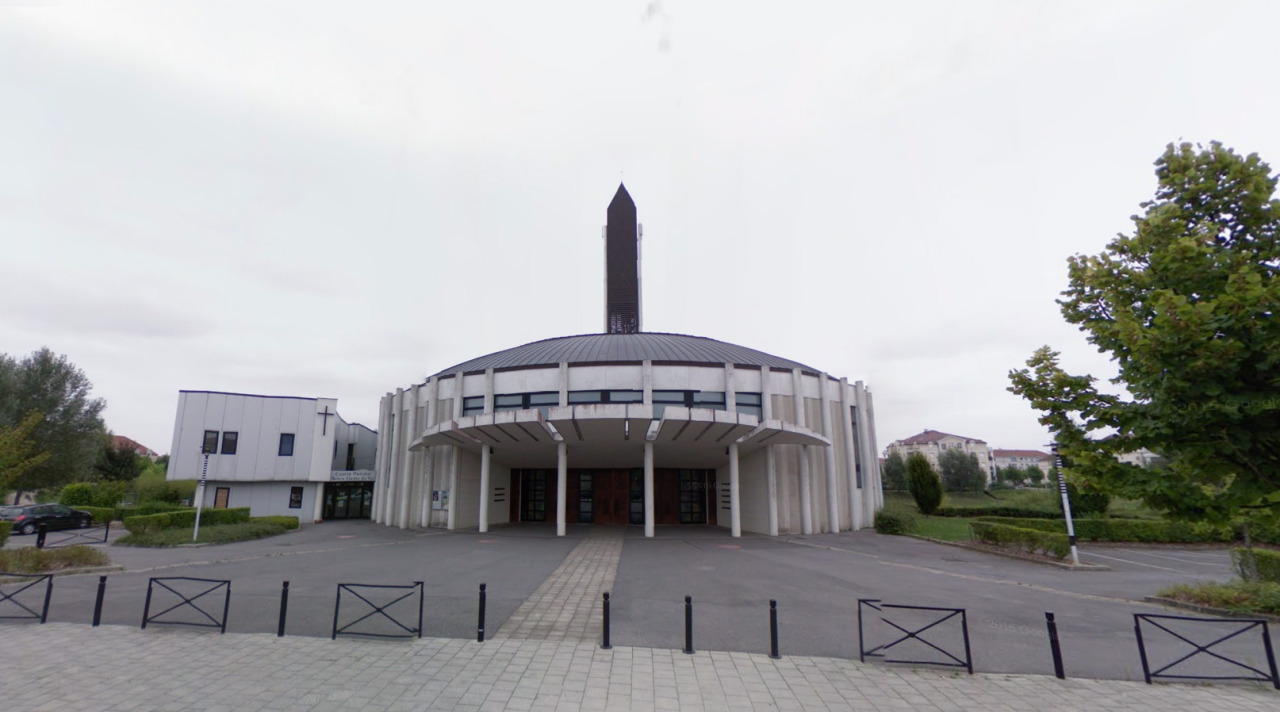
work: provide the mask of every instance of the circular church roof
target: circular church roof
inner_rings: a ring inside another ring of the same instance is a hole
[[[440,371],[436,376],[465,372],[483,371],[489,368],[502,369],[557,365],[560,361],[575,364],[640,362],[646,360],[658,362],[731,363],[738,365],[792,369],[796,368],[815,373],[819,371],[806,365],[746,347],[703,337],[675,334],[642,332],[609,334],[601,333],[545,339],[475,358]]]

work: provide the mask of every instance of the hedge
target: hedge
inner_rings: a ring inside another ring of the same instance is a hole
[[[975,521],[970,524],[975,538],[987,544],[1020,549],[1029,553],[1040,553],[1060,559],[1065,557],[1070,551],[1069,539],[1065,533],[1055,533],[991,522]]]
[[[1250,549],[1238,548],[1232,550],[1231,555],[1232,561],[1238,574],[1246,581],[1254,580],[1265,582],[1280,583],[1280,552],[1264,549]],[[1246,564],[1251,553],[1253,566],[1247,566]],[[1251,575],[1255,570],[1257,575],[1256,580]]]
[[[0,547],[3,547],[9,536],[12,526],[11,522],[7,521],[0,521]]]
[[[933,514],[938,516],[955,517],[998,517],[1044,519],[1053,519],[1058,517],[1057,513],[1045,510],[1025,508],[1003,505],[994,505],[992,506],[941,507]]]
[[[1229,527],[1198,523],[1163,521],[1118,519],[1080,519],[1073,522],[1076,535],[1080,540],[1112,542],[1187,543],[1230,542],[1234,540],[1234,531]],[[1065,522],[1061,519],[1051,520],[1019,519],[1004,517],[983,517],[980,522],[1021,527],[1046,532],[1060,532],[1065,534]]]
[[[132,533],[141,533],[176,527],[185,528],[194,526],[196,513],[196,509],[182,509],[182,510],[126,517],[124,521],[125,528]],[[231,524],[246,522],[250,520],[250,508],[211,509],[202,510],[201,525]]]
[[[876,513],[874,521],[874,528],[877,533],[889,535],[904,535],[912,529],[915,523],[914,517],[908,512],[897,510],[883,509]]]
[[[95,523],[100,523],[114,521],[117,517],[117,509],[113,507],[79,506],[75,506],[74,508],[91,514]]]
[[[279,525],[288,530],[298,529],[300,525],[298,517],[294,516],[276,515],[268,515],[270,516],[253,517],[248,521],[255,522],[261,522]]]

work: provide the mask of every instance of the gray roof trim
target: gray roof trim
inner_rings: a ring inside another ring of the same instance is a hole
[[[552,338],[526,344],[475,358],[435,373],[432,377],[448,377],[460,372],[467,373],[482,372],[490,368],[500,371],[558,365],[561,361],[576,365],[591,364],[601,365],[639,363],[646,360],[667,363],[725,364],[787,370],[798,368],[806,372],[819,373],[818,369],[750,348],[703,337],[677,334],[642,332],[626,334],[591,334]]]

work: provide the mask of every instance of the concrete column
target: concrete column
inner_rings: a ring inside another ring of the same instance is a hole
[[[852,410],[853,404],[850,403],[850,387],[846,379],[841,379],[842,409],[842,437],[844,442],[846,473],[849,505],[851,516],[851,530],[861,529],[864,525],[862,503],[863,491],[857,487],[857,471],[862,462],[862,454],[856,451],[855,440],[853,433],[854,424]]]
[[[884,506],[882,480],[878,462],[878,445],[876,433],[874,401],[873,394],[864,387],[864,400],[867,412],[868,449],[873,454],[874,472],[874,484],[871,491],[874,495],[874,500],[870,505],[872,516]]]
[[[568,364],[567,360],[559,363],[559,406],[565,406],[569,404],[567,400],[569,387]]]
[[[565,536],[566,530],[567,486],[567,444],[561,440],[557,445],[557,536]]]
[[[322,482],[318,482],[315,491],[315,503],[313,517],[313,522],[321,520],[323,512],[323,504],[325,488],[326,483]]]
[[[655,502],[654,479],[654,447],[652,442],[645,442],[643,451],[644,457],[644,524],[646,537],[653,537],[655,533]]]
[[[773,536],[778,536],[778,503],[776,466],[774,458],[774,448],[771,444],[765,447],[766,483],[768,500],[768,535]]]
[[[436,486],[435,479],[436,473],[434,448],[426,448],[422,454],[423,471],[422,475],[423,487],[419,517],[419,526],[426,527],[431,527],[431,499]],[[423,430],[437,424],[437,415],[439,391],[439,378],[432,378],[428,383],[425,421],[422,425]]]
[[[736,387],[734,381],[734,364],[726,362],[724,371],[725,379],[725,389],[726,411],[732,413],[736,413]]]
[[[399,510],[397,518],[398,528],[405,529],[409,527],[413,488],[413,480],[417,473],[415,467],[417,459],[416,453],[406,450],[402,465]],[[417,420],[420,397],[420,387],[415,384],[412,388],[408,399],[410,407],[402,443],[405,448],[415,439],[418,431]]]
[[[653,389],[652,385],[653,379],[653,368],[651,359],[642,361],[642,387],[643,391],[642,401],[644,405],[653,405],[652,395]]]
[[[739,467],[738,446],[736,442],[728,446],[729,458],[730,490],[731,506],[731,537],[741,537],[741,512]]]
[[[485,372],[484,413],[492,413],[494,410],[494,368],[490,366]]]
[[[860,380],[855,386],[855,397],[857,405],[857,439],[860,445],[859,454],[862,458],[863,503],[864,523],[873,522],[876,509],[877,497],[873,492],[880,487],[878,475],[878,464],[875,453],[872,449],[872,436],[868,414],[867,393]]]
[[[446,528],[451,531],[456,530],[456,522],[458,473],[460,465],[460,446],[449,446],[449,467],[447,479],[448,483],[448,509],[446,513]]]
[[[831,403],[828,391],[830,380],[827,373],[823,373],[818,376],[822,410],[821,419],[823,434],[833,443],[824,448],[824,464],[826,472],[826,489],[827,515],[829,523],[829,531],[836,534],[840,531],[838,485],[834,452],[834,431],[830,417]]]
[[[479,532],[484,533],[488,531],[489,518],[490,482],[491,456],[492,448],[487,445],[481,445],[480,483],[479,510]]]
[[[389,449],[385,442],[390,429],[388,418],[387,396],[385,394],[379,404],[378,432],[375,459],[375,476],[374,499],[371,511],[371,520],[375,523],[381,523],[381,505],[387,485],[384,475],[384,470]]]
[[[812,493],[809,450],[809,446],[804,444],[801,448],[801,454],[799,471],[801,507],[801,525],[802,533],[806,535],[812,534],[814,530],[812,511]],[[807,427],[807,417],[803,387],[803,375],[799,367],[792,370],[793,380],[793,399],[797,425]]]
[[[403,439],[401,433],[403,429],[403,389],[398,388],[392,400],[392,428],[390,448],[391,464],[388,474],[388,482],[387,497],[384,503],[384,522],[389,525],[394,526],[398,524],[395,518],[397,510],[398,497],[402,496],[399,485],[399,475],[402,459],[402,449]]]

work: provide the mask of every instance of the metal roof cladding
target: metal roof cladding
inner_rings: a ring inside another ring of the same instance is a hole
[[[460,372],[481,372],[491,368],[499,370],[558,365],[561,361],[573,364],[608,363],[636,363],[648,360],[657,362],[720,363],[791,370],[797,368],[813,373],[820,371],[803,364],[742,346],[703,337],[676,334],[643,332],[637,333],[591,334],[545,339],[475,358],[440,371],[433,376],[448,376]]]

